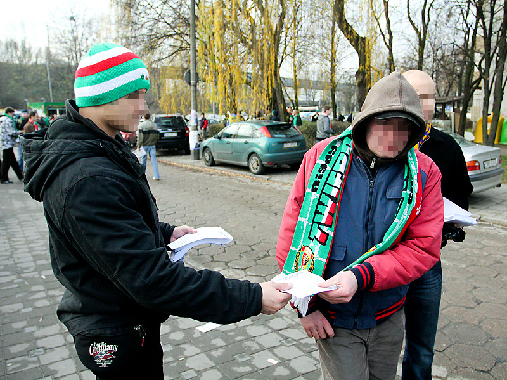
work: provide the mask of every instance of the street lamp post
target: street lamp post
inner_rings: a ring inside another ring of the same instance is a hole
[[[50,55],[49,44],[49,26],[47,25],[48,40],[47,53],[46,65],[47,67],[47,72],[49,87],[50,99],[52,103],[53,101],[52,89],[51,82],[49,66],[49,59]]]

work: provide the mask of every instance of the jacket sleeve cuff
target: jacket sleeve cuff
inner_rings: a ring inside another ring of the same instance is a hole
[[[375,275],[372,264],[365,262],[350,269],[355,276],[357,280],[358,286],[358,290],[368,290],[372,288],[375,283]]]

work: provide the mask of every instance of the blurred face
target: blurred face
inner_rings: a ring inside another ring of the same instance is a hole
[[[379,157],[388,158],[394,158],[403,150],[409,141],[410,133],[410,122],[403,118],[393,118],[384,120],[380,120],[373,118],[368,124],[366,131],[366,142],[370,150]]]
[[[102,115],[105,126],[110,130],[106,131],[110,136],[114,136],[118,131],[129,132],[135,132],[137,129],[141,115],[144,115],[148,110],[144,97],[145,97],[146,89],[141,89],[123,97],[111,103],[104,105],[102,111]]]
[[[30,119],[33,121],[38,121],[39,117],[38,114],[34,114],[36,115],[33,115]]]
[[[423,112],[424,118],[427,123],[433,119],[433,114],[435,106],[435,85],[433,80],[429,75],[422,71],[417,71],[413,70],[415,71],[410,71],[405,74],[404,75],[407,80],[414,88],[418,94]]]

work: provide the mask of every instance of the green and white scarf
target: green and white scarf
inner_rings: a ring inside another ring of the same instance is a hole
[[[350,126],[346,131],[328,144],[317,160],[311,174],[297,222],[292,242],[282,273],[287,274],[305,270],[322,277],[331,249],[336,222],[345,183],[352,159],[352,130]],[[380,243],[372,247],[359,258],[342,270],[344,271],[363,262],[370,257],[380,253],[397,243],[412,220],[416,217],[420,210],[422,191],[421,187],[417,160],[414,148],[408,151],[408,159],[405,165],[402,196],[393,222],[388,229]],[[293,300],[294,305],[307,305],[311,297],[305,297],[309,300]]]

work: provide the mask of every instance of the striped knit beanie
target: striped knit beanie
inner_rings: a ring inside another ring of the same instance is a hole
[[[74,88],[76,104],[79,107],[85,107],[96,106],[112,102],[120,98],[140,89],[144,89],[148,90],[150,87],[148,72],[144,64],[138,56],[126,48],[122,46],[110,43],[101,43],[93,46],[81,60],[75,74],[75,79]]]

